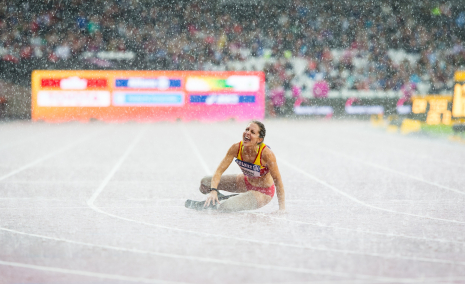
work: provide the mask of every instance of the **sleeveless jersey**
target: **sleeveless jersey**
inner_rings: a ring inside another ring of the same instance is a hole
[[[242,154],[243,142],[241,141],[240,143],[238,152],[237,157],[235,161],[241,169],[244,175],[248,177],[254,178],[258,178],[263,176],[267,174],[269,171],[268,167],[266,167],[262,166],[261,161],[261,156],[264,148],[268,146],[263,143],[261,143],[256,157],[253,163],[246,162],[242,160]]]

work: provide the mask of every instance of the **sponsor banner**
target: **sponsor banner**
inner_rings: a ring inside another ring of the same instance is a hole
[[[170,121],[182,120],[213,121],[235,119],[240,121],[244,120],[263,119],[265,115],[265,76],[263,72],[229,71],[145,71],[120,70],[36,70],[32,72],[31,116],[34,121],[41,120],[53,122],[101,120],[106,121]],[[74,108],[67,108],[63,106],[69,106]]]
[[[217,104],[219,105],[232,104],[255,103],[255,95],[251,95],[223,94],[219,94],[201,95],[195,94],[197,95],[190,95],[190,103],[195,103],[211,105]]]
[[[191,92],[216,91],[225,90],[225,91],[248,92],[257,92],[260,88],[260,76],[243,76],[233,75],[226,78],[208,77],[188,77],[186,83],[186,91]]]
[[[347,114],[383,114],[384,112],[384,107],[382,106],[345,106],[345,110]]]
[[[453,107],[453,99],[451,96],[443,95],[427,95],[425,96],[412,96],[412,118],[417,120],[424,121],[430,125],[447,124],[445,125],[451,124]]]
[[[46,87],[66,89],[76,89],[97,88],[107,88],[107,79],[92,79],[88,78],[70,77],[71,78],[49,79],[46,78],[41,80],[41,87],[47,88]]]
[[[180,92],[176,93],[176,92],[117,92],[113,92],[113,105],[118,106],[184,106],[184,93]]]
[[[37,102],[38,106],[49,107],[106,107],[110,105],[110,92],[106,91],[39,91],[37,95]]]
[[[294,113],[298,115],[331,115],[335,112],[334,111],[333,107],[329,106],[296,106],[298,107],[294,107]]]
[[[412,106],[410,105],[400,105],[396,106],[396,108],[397,114],[402,115],[406,115],[411,113],[412,111]]]
[[[156,78],[139,78],[117,79],[115,81],[115,88],[130,88],[149,89],[153,89],[166,90],[172,88],[181,88],[181,79],[173,79],[166,77],[160,77]]]

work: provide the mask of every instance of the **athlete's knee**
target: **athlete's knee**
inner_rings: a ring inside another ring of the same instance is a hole
[[[232,212],[246,210],[253,210],[259,208],[257,200],[254,195],[250,192],[247,192],[231,198],[221,203],[218,209],[219,211],[226,212]]]
[[[218,211],[225,212],[225,213],[239,211],[243,210],[242,207],[243,204],[241,204],[242,202],[239,203],[238,200],[233,200],[233,198],[229,198],[231,199],[222,202],[218,207]]]
[[[210,176],[205,176],[205,177],[201,179],[199,190],[204,194],[206,194],[210,192],[211,182],[212,177]]]

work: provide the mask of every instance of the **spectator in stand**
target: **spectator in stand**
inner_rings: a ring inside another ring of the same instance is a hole
[[[410,81],[410,79],[406,77],[405,76],[404,81],[405,83],[402,85],[401,90],[404,99],[409,99],[416,93],[416,89],[417,87],[415,83]]]
[[[317,80],[313,87],[313,94],[315,98],[326,98],[328,97],[329,89],[329,85],[324,79],[322,75],[318,75],[315,79]]]
[[[68,43],[67,42],[63,42],[62,44],[57,46],[55,49],[54,53],[56,56],[57,57],[61,59],[68,59],[71,55],[71,49]]]
[[[182,2],[171,5],[141,1],[96,0],[89,4],[82,0],[71,1],[51,0],[44,4],[40,2],[12,0],[0,2],[0,50],[3,60],[20,65],[35,60],[48,60],[52,62],[71,63],[81,60],[85,52],[109,51],[134,52],[139,63],[158,68],[224,70],[231,60],[243,61],[249,57],[269,56],[277,61],[290,55],[305,57],[309,62],[307,73],[312,79],[317,74],[323,74],[332,89],[387,90],[399,90],[404,83],[404,76],[410,77],[415,69],[423,84],[431,85],[431,90],[451,91],[448,75],[465,62],[465,54],[463,46],[465,22],[465,10],[462,6],[447,2],[435,3],[404,3],[378,2],[361,4],[354,2],[327,1],[318,5],[309,5],[306,1],[296,0],[276,4],[265,2],[259,7],[220,2],[207,2],[198,0]],[[398,50],[419,55],[418,61],[406,69],[389,58],[387,50]],[[275,66],[277,76],[289,90],[290,69],[279,66]],[[342,50],[342,56],[338,61],[333,55],[333,50]],[[115,62],[115,68],[127,66],[124,62],[119,66]],[[395,73],[402,73],[400,79]]]
[[[286,100],[285,95],[285,91],[281,83],[277,81],[272,81],[271,84],[271,91],[270,89],[271,94],[270,97],[273,104],[275,114],[282,115],[284,112],[284,107]]]

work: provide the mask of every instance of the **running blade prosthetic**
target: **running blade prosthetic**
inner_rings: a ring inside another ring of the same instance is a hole
[[[211,204],[207,207],[204,208],[205,202],[206,201],[198,201],[190,200],[186,200],[185,205],[186,209],[187,208],[198,210],[202,210],[216,207],[216,205]],[[235,194],[227,195],[219,194],[218,196],[218,200],[225,200],[231,197],[238,195],[239,194]]]

